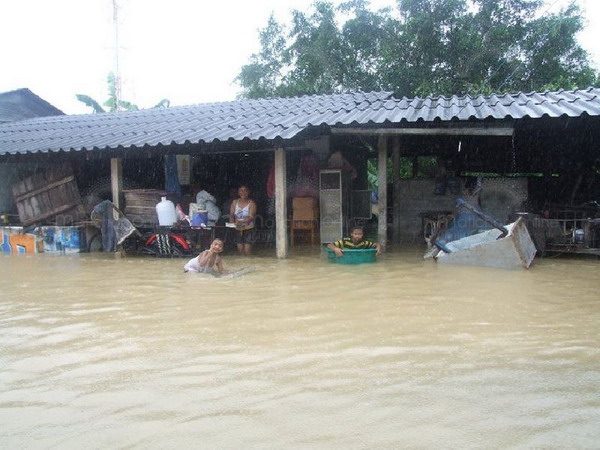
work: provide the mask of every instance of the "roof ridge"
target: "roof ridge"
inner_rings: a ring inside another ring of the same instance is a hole
[[[29,89],[25,87],[23,88],[19,88],[7,91],[1,92],[0,91],[0,96],[7,94],[12,94],[21,91],[27,91],[30,93],[32,93],[33,92]]]

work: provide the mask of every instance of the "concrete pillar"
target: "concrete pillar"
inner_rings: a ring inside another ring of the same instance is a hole
[[[122,158],[111,158],[111,177],[112,197],[112,201],[115,207],[122,209],[121,199],[122,193],[122,184],[123,179],[122,170]]]
[[[378,144],[378,195],[379,199],[378,208],[378,241],[385,250],[387,243],[387,148],[388,138],[385,136],[380,136]]]
[[[277,258],[281,259],[286,258],[288,253],[287,208],[286,199],[287,195],[286,190],[286,155],[283,148],[276,148],[274,153],[275,175],[275,216],[276,238],[276,250]]]

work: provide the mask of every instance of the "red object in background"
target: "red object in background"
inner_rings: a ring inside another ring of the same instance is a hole
[[[275,166],[273,165],[270,170],[267,182],[266,189],[267,196],[270,198],[273,198],[275,193],[275,179],[274,181],[275,173]]]
[[[174,233],[169,233],[169,237],[183,248],[183,249],[187,251],[191,250],[191,247],[187,241],[184,237],[178,234]],[[145,245],[149,247],[157,240],[158,233],[154,233],[146,240]]]

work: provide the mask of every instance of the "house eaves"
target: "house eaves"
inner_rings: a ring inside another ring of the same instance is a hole
[[[117,149],[220,142],[229,141],[291,139],[309,128],[322,126],[335,127],[411,123],[427,124],[434,122],[479,121],[566,116],[577,117],[584,115],[600,116],[600,87],[568,91],[538,92],[482,96],[407,98],[396,98],[392,92],[351,93],[224,102],[126,112],[45,117],[0,124],[0,154]]]

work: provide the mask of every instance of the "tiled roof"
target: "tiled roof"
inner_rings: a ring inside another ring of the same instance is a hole
[[[327,125],[331,127],[349,125],[397,124],[401,122],[464,121],[475,119],[512,119],[566,116],[575,117],[585,114],[592,116],[600,116],[600,87],[580,90],[536,93],[524,93],[482,96],[407,98],[396,98],[392,92],[353,93],[237,101],[125,112],[47,117],[0,124],[0,154],[101,149],[121,147],[125,148],[190,143],[204,143],[229,140],[290,139],[311,126]]]
[[[0,123],[22,120],[31,118],[60,115],[64,115],[64,113],[26,88],[0,93]]]

